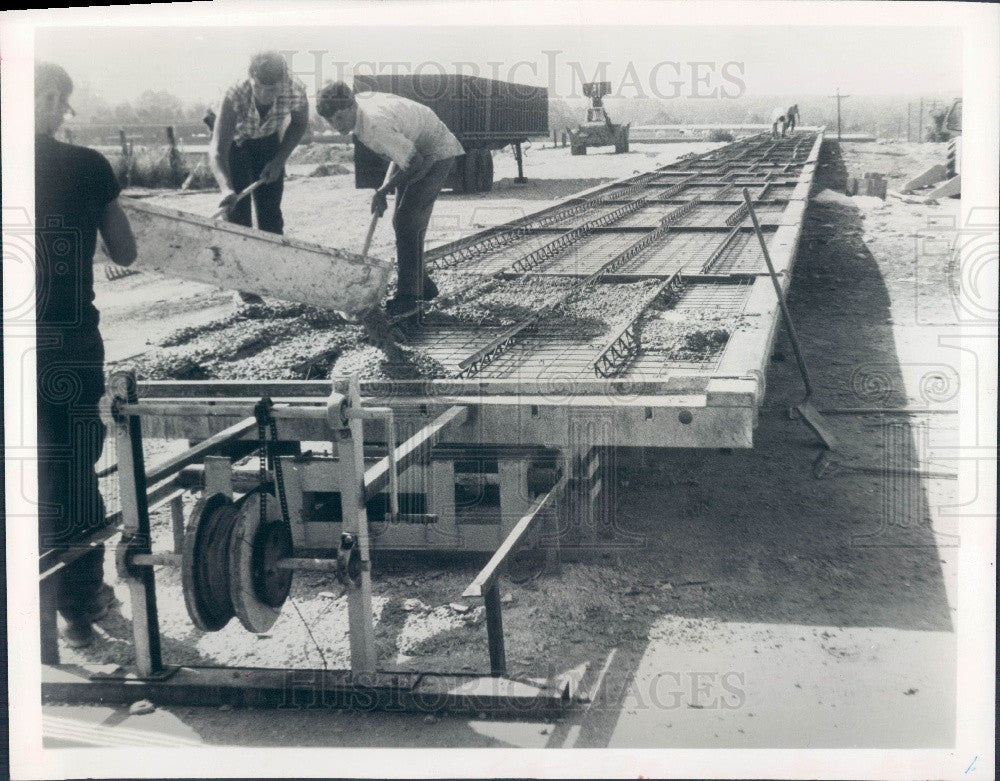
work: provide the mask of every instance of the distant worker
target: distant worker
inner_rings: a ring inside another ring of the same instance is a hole
[[[329,82],[317,93],[317,112],[342,134],[353,133],[356,139],[389,162],[385,179],[372,198],[371,212],[380,216],[387,210],[387,193],[396,190],[393,220],[397,254],[397,287],[395,297],[386,303],[386,311],[391,316],[406,315],[417,311],[420,301],[432,300],[439,292],[424,268],[423,252],[425,236],[435,202],[451,171],[455,158],[465,153],[462,145],[432,109],[414,101],[393,94],[377,92],[360,92],[356,96],[345,82]]]
[[[125,267],[136,259],[136,245],[129,221],[117,200],[120,188],[109,162],[95,150],[56,141],[54,136],[69,111],[73,82],[62,66],[39,62],[35,67],[36,348],[39,540],[41,552],[67,549],[106,525],[106,514],[95,471],[104,444],[105,432],[98,406],[104,391],[104,349],[99,329],[99,314],[94,304],[93,263],[98,231],[110,260]],[[63,635],[73,648],[89,644],[94,637],[92,623],[101,620],[115,601],[111,587],[103,582],[104,545],[98,545],[67,565],[57,576],[55,606],[67,623]]]
[[[790,134],[794,130],[799,119],[799,110],[797,104],[795,104],[788,108],[785,113],[786,129]]]
[[[786,131],[786,120],[785,109],[781,108],[775,108],[771,116],[772,137],[777,138],[779,134],[779,124],[780,126],[780,136],[784,138]]]
[[[304,85],[290,74],[286,61],[278,52],[262,52],[252,58],[246,79],[233,86],[226,92],[215,120],[209,154],[210,166],[224,194],[219,207],[229,207],[228,221],[252,228],[250,199],[252,198],[258,229],[277,234],[284,233],[281,207],[285,163],[308,127],[309,107]],[[238,193],[258,180],[266,182],[248,197],[236,202]],[[238,297],[245,303],[262,303],[259,296],[241,292]]]
[[[208,128],[210,132],[213,131],[215,123],[217,116],[215,112],[212,108],[208,108],[205,115],[202,120]]]

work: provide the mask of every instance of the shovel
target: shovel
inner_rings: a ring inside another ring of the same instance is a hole
[[[765,240],[752,204],[751,197],[747,188],[743,188],[743,196],[758,239],[773,284],[776,291],[784,325],[792,345],[795,356],[804,384],[806,392],[801,402],[793,407],[806,425],[816,436],[826,450],[833,450],[836,445],[836,440],[829,431],[822,416],[811,402],[813,391],[804,357],[801,351],[797,335],[775,270],[766,245]]]
[[[231,204],[222,207],[212,215],[212,219],[218,219],[227,213],[237,203],[252,193],[258,188],[264,184],[264,180],[258,180],[238,193],[235,199]]]
[[[361,314],[359,321],[365,329],[370,339],[385,349],[390,348],[394,342],[407,340],[405,332],[399,325],[398,319],[390,319],[379,305]],[[380,215],[374,212],[371,220],[363,246],[361,254],[362,263],[366,260]]]
[[[362,262],[366,260],[370,247],[378,220],[380,215],[378,213],[374,213],[371,220],[370,224],[362,250],[361,257],[362,255]]]

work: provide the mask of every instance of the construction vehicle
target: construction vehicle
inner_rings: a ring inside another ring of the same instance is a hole
[[[532,137],[548,135],[548,88],[457,74],[391,75],[356,75],[353,84],[355,92],[369,91],[393,93],[430,107],[462,144],[466,153],[457,159],[446,187],[460,193],[486,192],[492,190],[494,180],[493,151],[513,145],[518,167],[517,183],[524,182],[522,144]],[[355,139],[355,187],[360,188],[378,188],[382,183],[389,163]]]
[[[962,99],[958,97],[944,113],[940,120],[940,132],[949,136],[947,156],[945,162],[936,164],[906,182],[900,189],[901,194],[909,194],[927,187],[933,188],[926,193],[921,193],[928,199],[947,197],[958,197],[961,193],[961,145],[962,123]]]
[[[611,82],[604,81],[583,84],[583,94],[591,99],[591,105],[587,110],[587,121],[574,129],[568,129],[571,146],[571,155],[585,155],[588,147],[593,147],[614,145],[616,154],[629,152],[629,135],[630,123],[623,125],[612,122],[603,104],[603,97],[611,93]]]

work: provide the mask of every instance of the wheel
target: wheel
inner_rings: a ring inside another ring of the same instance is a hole
[[[230,593],[235,614],[247,630],[258,634],[268,631],[280,616],[281,608],[290,591],[292,576],[291,570],[279,570],[276,565],[279,560],[292,555],[293,547],[289,524],[283,522],[278,500],[270,493],[264,493],[264,513],[262,517],[260,506],[261,494],[252,492],[244,496],[237,505],[236,521],[230,538],[229,561]]]
[[[628,153],[629,149],[629,144],[627,139],[622,141],[617,142],[615,146],[615,153],[618,154],[624,153]]]
[[[477,174],[478,170],[478,150],[469,150],[461,161],[462,169],[462,174],[463,192],[470,193],[477,192],[477,188],[478,178]]]
[[[586,155],[586,145],[571,145],[571,155]]]
[[[477,150],[478,157],[477,182],[476,192],[488,192],[492,190],[494,178],[494,167],[492,153],[489,149],[481,149]]]
[[[224,494],[217,493],[202,497],[195,506],[186,531],[181,563],[182,585],[186,608],[195,626],[203,631],[217,631],[223,628],[235,614],[232,602],[229,583],[229,554],[231,534],[236,518],[237,506]]]
[[[455,163],[449,177],[448,183],[452,188],[455,193],[466,193],[465,178],[465,170],[467,155],[462,155],[455,158]]]

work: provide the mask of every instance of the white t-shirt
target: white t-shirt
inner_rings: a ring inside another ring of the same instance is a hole
[[[356,125],[352,132],[357,139],[378,154],[388,158],[404,169],[410,168],[416,151],[424,160],[439,161],[455,157],[466,153],[461,144],[431,108],[409,99],[389,93],[375,92],[360,92],[355,95],[357,107]]]
[[[781,108],[775,108],[772,113],[770,121],[772,125],[779,121],[783,121],[786,117],[785,113],[785,109]]]

